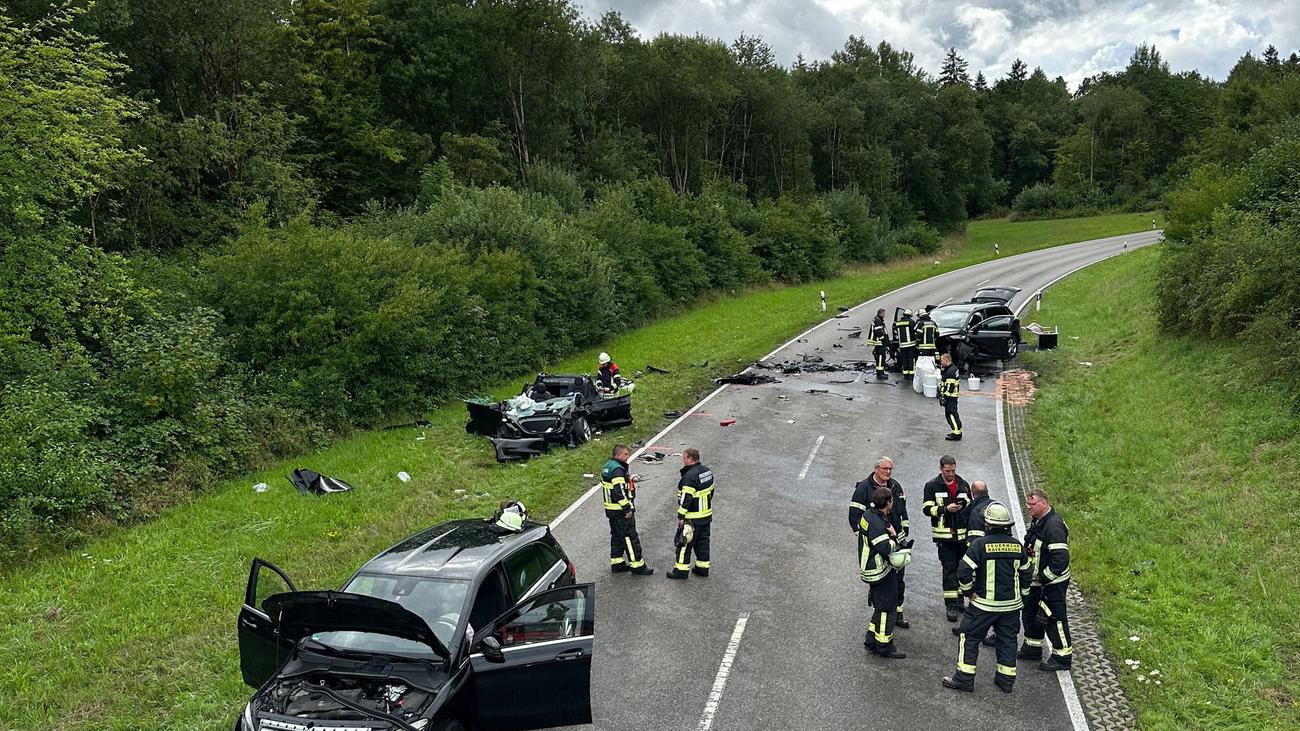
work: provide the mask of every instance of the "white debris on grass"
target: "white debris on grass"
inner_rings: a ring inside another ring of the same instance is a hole
[[[1133,642],[1137,642],[1141,640],[1140,636],[1136,635],[1133,635],[1129,637],[1129,641]]]
[[[408,482],[412,479],[410,474],[404,471],[400,471],[396,474],[398,479],[403,482]]]
[[[269,488],[268,484],[264,482],[259,482],[253,486],[254,491],[258,493],[266,492]]]

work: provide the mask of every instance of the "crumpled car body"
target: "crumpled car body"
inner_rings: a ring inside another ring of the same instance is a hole
[[[551,375],[542,373],[531,383],[524,384],[518,396],[500,402],[482,397],[465,400],[469,418],[465,426],[467,433],[487,436],[494,446],[497,460],[502,462],[526,459],[546,453],[554,446],[574,447],[589,441],[596,432],[632,424],[631,395],[634,385],[628,380],[614,393],[600,393],[591,377],[584,375]]]

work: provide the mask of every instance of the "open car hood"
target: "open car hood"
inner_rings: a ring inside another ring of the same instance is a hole
[[[266,599],[262,607],[277,626],[283,638],[294,643],[311,634],[334,631],[351,631],[381,634],[422,643],[430,647],[436,655],[445,658],[449,656],[448,650],[420,616],[392,601],[352,593],[333,591],[302,591],[276,594]]]

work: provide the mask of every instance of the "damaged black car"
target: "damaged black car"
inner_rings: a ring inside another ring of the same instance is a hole
[[[282,570],[258,558],[253,561],[237,626],[242,679],[257,690],[234,725],[235,731],[467,731],[502,731],[582,724],[591,722],[590,679],[595,613],[593,585],[576,585],[573,566],[546,526],[526,521],[515,531],[479,520],[457,520],[438,525],[389,548],[366,564],[337,591],[298,591]]]
[[[523,385],[520,395],[504,401],[495,402],[485,396],[465,400],[469,417],[465,428],[468,433],[489,437],[499,462],[525,459],[545,453],[555,446],[573,447],[589,441],[596,432],[629,425],[633,422],[631,394],[635,384],[627,380],[613,393],[602,393],[588,375],[538,375],[534,381]]]

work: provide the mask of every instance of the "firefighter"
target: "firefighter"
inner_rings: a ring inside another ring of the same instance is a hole
[[[888,378],[885,372],[885,363],[888,350],[888,336],[884,318],[885,310],[880,307],[871,325],[867,344],[873,346],[873,353],[877,380],[884,380]]]
[[[941,373],[940,377],[939,398],[944,409],[946,422],[952,431],[943,438],[949,441],[960,441],[962,437],[962,424],[958,411],[958,399],[960,395],[960,374],[958,368],[953,362],[950,354],[945,353],[940,356]]]
[[[863,645],[875,654],[891,659],[905,659],[906,654],[898,651],[893,641],[893,629],[895,624],[898,600],[898,570],[904,568],[910,561],[910,539],[899,540],[895,527],[890,523],[889,514],[893,505],[893,497],[889,488],[879,486],[872,494],[871,501],[872,509],[866,511],[860,519],[858,528],[861,535],[859,562],[861,579],[870,586],[869,603],[874,609]]]
[[[898,359],[902,374],[905,380],[913,376],[915,363],[917,355],[916,323],[909,309],[903,309],[898,320],[894,324],[894,335],[898,348]]]
[[[862,546],[862,535],[859,528],[863,514],[868,510],[875,488],[888,488],[893,498],[893,505],[889,515],[889,521],[895,531],[895,535],[901,539],[909,539],[910,527],[906,504],[906,497],[900,483],[892,477],[894,465],[890,457],[881,457],[874,466],[873,473],[855,485],[853,496],[849,509],[849,523],[851,528],[858,536],[858,555],[861,556]],[[897,614],[894,625],[905,630],[911,626],[904,617],[905,591],[905,569],[897,569],[898,583]]]
[[[596,382],[597,389],[602,392],[611,393],[617,390],[623,384],[618,365],[613,362],[608,353],[602,351],[598,357],[599,365]]]
[[[985,522],[984,511],[992,500],[988,493],[988,487],[986,482],[982,480],[976,480],[971,483],[971,502],[966,511],[966,537],[967,549],[977,539],[985,535]]]
[[[646,566],[635,522],[635,481],[628,471],[629,447],[620,444],[615,446],[610,459],[604,466],[601,473],[605,512],[610,524],[610,543],[611,569],[612,573],[629,572],[639,575],[651,575],[655,570]]]
[[[954,675],[941,679],[944,687],[967,692],[972,692],[980,644],[991,628],[994,632],[997,661],[995,684],[1004,694],[1012,692],[1016,674],[1016,644],[1024,595],[1028,590],[1032,574],[1032,565],[1024,546],[1010,536],[1012,521],[1009,510],[1001,503],[989,502],[984,514],[988,533],[972,543],[958,570],[959,590],[971,600],[964,614],[958,650],[957,669]]]
[[[688,579],[691,572],[706,578],[710,573],[710,535],[714,486],[714,476],[710,469],[701,463],[699,451],[694,448],[683,449],[681,475],[678,485],[678,526],[676,538],[677,554],[675,567],[666,574],[669,579]],[[694,553],[694,568],[690,563]]]
[[[935,543],[942,568],[942,584],[947,621],[956,622],[963,608],[963,602],[958,590],[957,569],[966,549],[965,537],[964,510],[971,502],[969,484],[956,473],[956,459],[946,454],[940,460],[940,474],[925,484],[923,512],[930,517],[932,538]]]
[[[918,352],[921,357],[929,356],[933,359],[937,368],[939,364],[938,351],[938,327],[931,316],[931,312],[936,306],[931,304],[925,306],[924,312],[920,315],[917,323],[918,335]]]
[[[1070,577],[1069,568],[1068,528],[1062,518],[1052,507],[1043,491],[1035,489],[1028,493],[1026,503],[1032,522],[1026,535],[1025,546],[1033,565],[1033,576],[1029,593],[1023,611],[1025,639],[1017,656],[1022,659],[1041,660],[1044,635],[1050,640],[1051,652],[1048,660],[1040,662],[1039,669],[1046,671],[1070,670],[1072,660],[1072,646],[1067,614],[1066,595]]]

